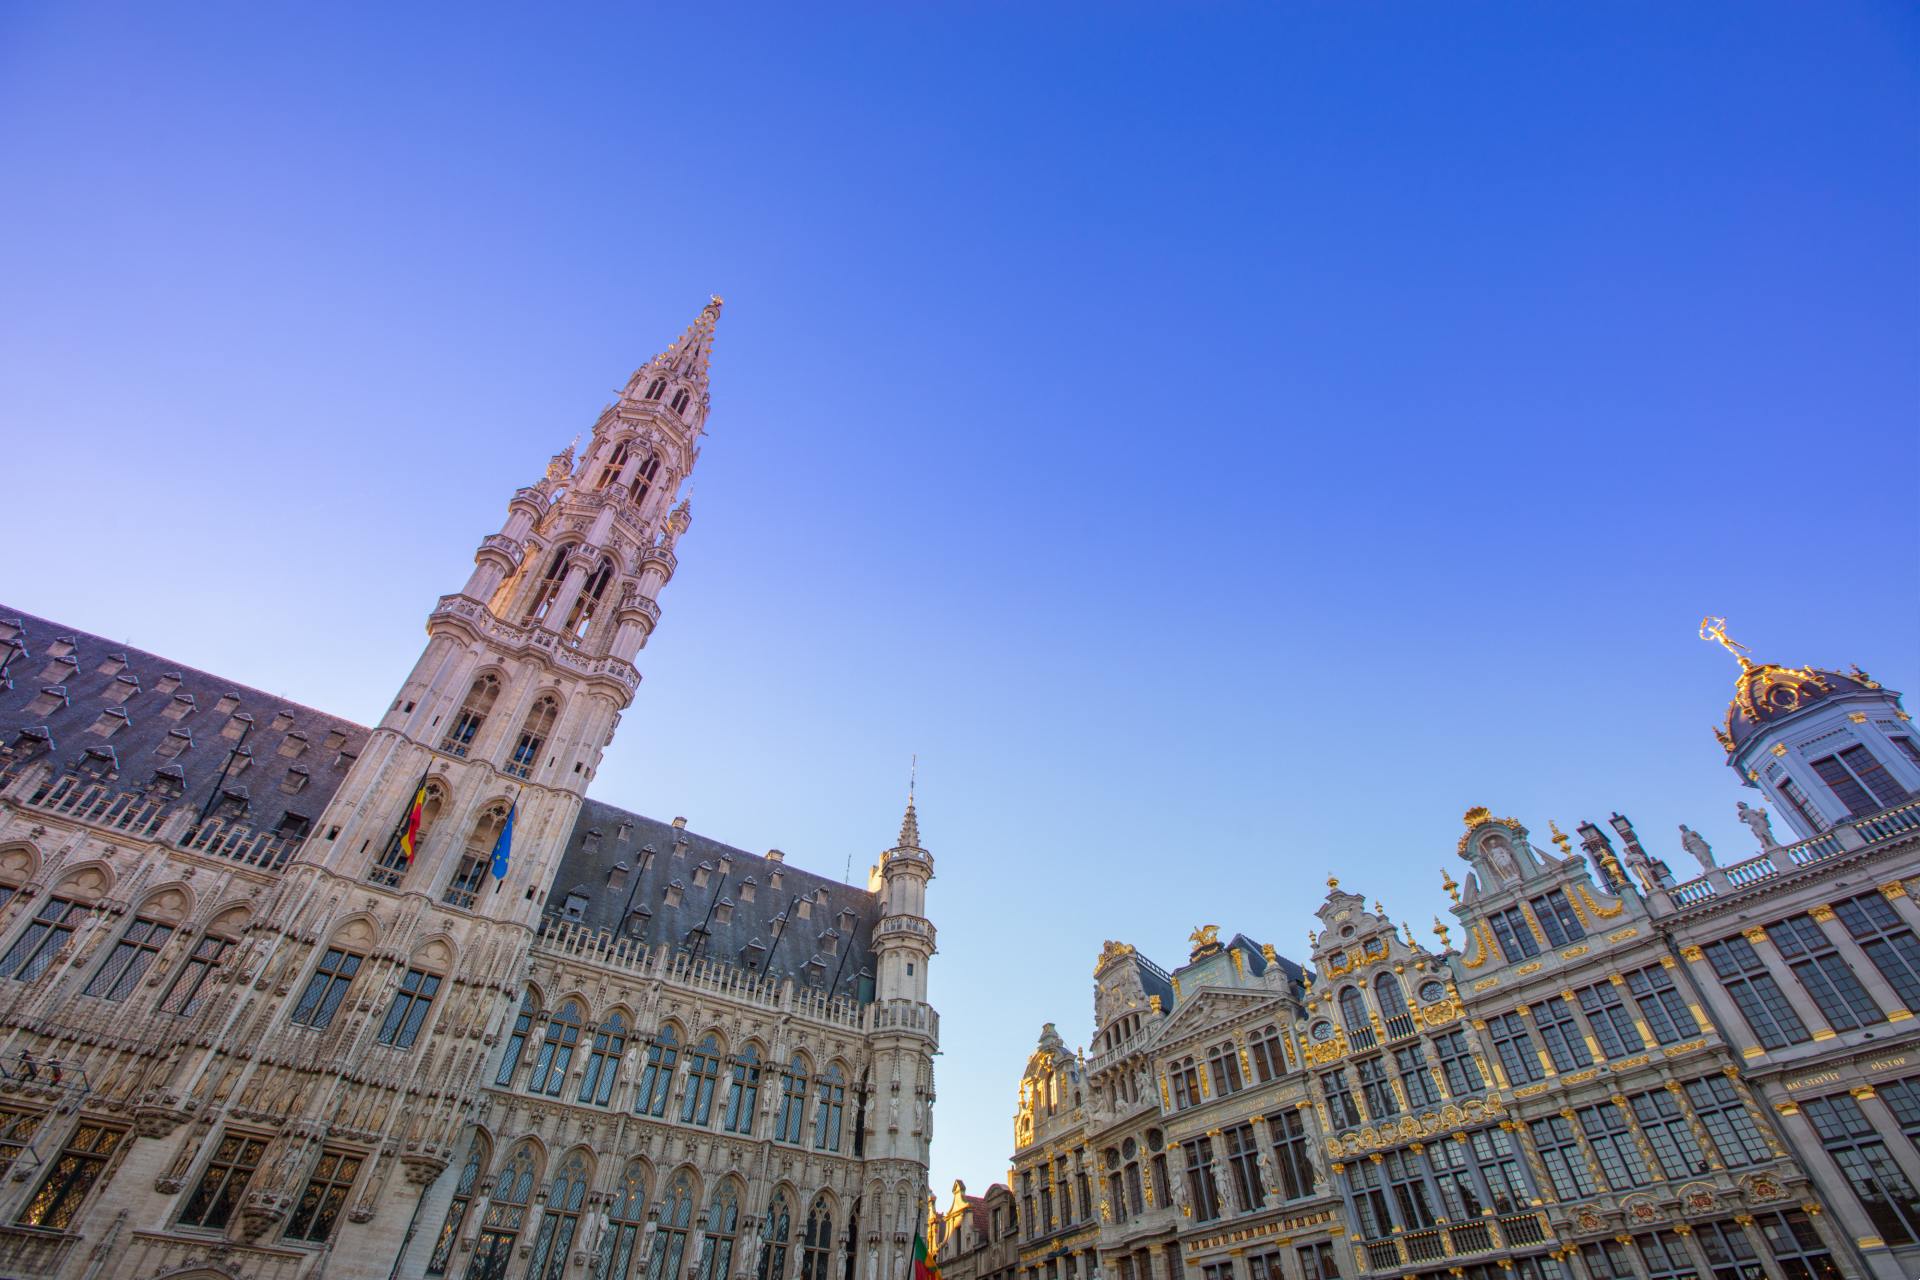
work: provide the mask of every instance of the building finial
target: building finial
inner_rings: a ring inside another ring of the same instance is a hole
[[[917,753],[911,756],[909,790],[897,847],[904,849],[920,849],[920,837],[915,806],[915,792],[917,781]]]
[[[1457,905],[1461,901],[1458,884],[1452,878],[1447,869],[1443,866],[1443,888],[1449,895],[1452,901]]]
[[[1719,644],[1735,657],[1744,671],[1752,668],[1754,664],[1747,655],[1750,651],[1749,647],[1732,639],[1727,633],[1725,617],[1707,616],[1701,620],[1699,635],[1702,640]]]

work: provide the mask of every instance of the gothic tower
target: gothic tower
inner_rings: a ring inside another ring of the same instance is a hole
[[[312,1231],[371,1272],[401,1252],[418,1191],[437,1181],[461,1141],[520,993],[549,883],[604,751],[640,680],[633,661],[660,617],[656,597],[675,570],[674,544],[690,523],[689,503],[675,499],[695,463],[708,405],[708,364],[721,302],[713,299],[680,339],[637,371],[595,423],[584,453],[562,450],[539,481],[514,493],[503,529],[483,539],[466,586],[435,604],[420,658],[238,946],[228,982],[169,1057],[142,1109],[142,1134],[176,1141],[139,1144],[127,1172],[168,1189],[204,1166],[224,1109],[239,1106],[266,1144],[227,1230],[247,1246]],[[310,1223],[315,1168],[337,1168],[341,1202]],[[416,795],[424,793],[411,858],[401,841]]]
[[[862,1274],[868,1280],[892,1280],[911,1270],[913,1242],[925,1201],[934,1090],[932,1058],[938,1043],[938,1018],[928,1001],[928,967],[935,950],[935,929],[926,914],[926,888],[933,875],[933,858],[922,846],[914,800],[910,794],[896,844],[870,872],[869,888],[881,901],[881,914],[874,932],[876,969],[871,1078],[864,1144],[869,1167],[864,1200],[870,1216],[860,1226],[868,1262]]]

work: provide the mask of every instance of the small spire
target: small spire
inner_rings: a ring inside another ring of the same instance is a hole
[[[914,802],[910,797],[906,807],[901,826],[897,848],[906,849],[920,849],[920,836]]]
[[[711,297],[696,319],[683,334],[651,363],[663,370],[700,380],[706,379],[717,324],[724,301],[716,295]]]

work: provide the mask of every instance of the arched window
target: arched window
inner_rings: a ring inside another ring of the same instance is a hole
[[[621,441],[615,447],[604,464],[594,486],[595,490],[603,490],[616,482],[630,455],[629,441]]]
[[[596,1031],[578,1097],[580,1101],[605,1106],[610,1100],[619,1063],[624,1053],[627,1023],[620,1013],[615,1012]]]
[[[510,1156],[495,1179],[490,1201],[484,1215],[473,1255],[465,1274],[465,1280],[504,1280],[518,1235],[524,1225],[536,1175],[536,1163],[532,1147],[524,1143]]]
[[[327,1028],[336,1013],[362,962],[362,956],[329,946],[324,952],[322,958],[290,1015],[290,1021],[295,1024],[309,1026],[317,1030]]]
[[[840,1150],[842,1123],[845,1098],[844,1076],[837,1064],[828,1067],[819,1079],[816,1096],[814,1143],[816,1149],[834,1151]]]
[[[1142,1173],[1139,1158],[1139,1146],[1135,1139],[1129,1138],[1124,1141],[1121,1154],[1124,1161],[1125,1191],[1128,1208],[1132,1215],[1137,1216],[1144,1211]]]
[[[175,976],[160,1004],[161,1012],[185,1017],[197,1011],[204,1002],[203,990],[207,977],[227,958],[235,944],[234,939],[215,931],[221,923],[217,921],[195,944],[191,953],[176,971]]]
[[[635,1113],[659,1117],[665,1116],[678,1056],[677,1034],[672,1024],[663,1024],[648,1049],[646,1062],[635,1097]]]
[[[510,1087],[516,1069],[523,1054],[533,1021],[539,1011],[539,1003],[532,989],[528,989],[525,993],[495,1077],[495,1085],[502,1087]]]
[[[492,860],[492,851],[506,820],[510,807],[508,802],[501,800],[488,805],[477,821],[467,841],[443,896],[444,902],[462,909],[472,909]]]
[[[578,1225],[589,1178],[585,1153],[577,1150],[568,1156],[550,1185],[526,1280],[562,1280]]]
[[[486,1167],[488,1150],[486,1139],[476,1130],[471,1138],[469,1154],[456,1182],[452,1199],[426,1268],[429,1274],[445,1274],[479,1180]]]
[[[736,1186],[730,1182],[723,1182],[710,1205],[704,1238],[704,1246],[699,1268],[699,1280],[727,1280],[731,1272],[731,1263],[736,1240],[739,1212]]]
[[[651,401],[658,401],[664,393],[667,384],[665,378],[656,378],[649,386],[644,398]]]
[[[1208,1052],[1208,1066],[1215,1094],[1223,1096],[1239,1091],[1244,1085],[1236,1046],[1231,1040],[1214,1045]]]
[[[507,767],[507,772],[521,779],[529,778],[557,718],[559,706],[557,698],[551,694],[544,694],[535,703],[528,715]]]
[[[833,1233],[832,1212],[825,1193],[816,1196],[809,1213],[801,1243],[800,1280],[827,1280]]]
[[[555,549],[547,568],[537,584],[534,595],[529,602],[525,622],[530,623],[544,618],[551,608],[565,579],[567,558],[573,549],[573,544],[563,544]]]
[[[803,1055],[795,1054],[789,1066],[782,1074],[782,1097],[774,1136],[776,1140],[798,1144],[802,1140],[804,1115],[809,1078],[808,1063]]]
[[[658,456],[650,452],[636,469],[630,488],[632,500],[637,504],[643,503],[649,494],[659,472],[660,464]]]
[[[688,389],[682,387],[674,396],[671,402],[671,407],[675,412],[684,414],[690,402],[690,393]]]
[[[1408,1014],[1408,1008],[1400,983],[1392,973],[1383,973],[1375,980],[1375,994],[1377,1003],[1383,1018],[1391,1018]]]
[[[1340,991],[1339,1002],[1343,1022],[1350,1035],[1371,1029],[1363,998],[1357,989],[1350,986]]]
[[[734,1057],[730,1089],[723,1118],[723,1126],[727,1131],[742,1134],[751,1134],[758,1095],[761,1069],[758,1051],[750,1044]]]
[[[569,611],[563,630],[576,639],[583,638],[595,617],[613,576],[614,569],[610,559],[603,559],[595,570],[586,580],[579,595]]]
[[[113,1001],[123,1000],[136,986],[161,949],[172,936],[175,926],[139,917],[131,923],[117,942],[105,961],[84,987],[83,994]]]
[[[1195,1061],[1190,1055],[1170,1063],[1169,1074],[1174,1110],[1182,1110],[1199,1104],[1202,1098],[1198,1073]]]
[[[456,719],[441,743],[441,750],[462,758],[466,757],[475,737],[497,699],[500,691],[500,681],[496,674],[490,672],[482,675],[474,681]]]
[[[756,1280],[785,1280],[788,1249],[791,1233],[792,1211],[785,1191],[776,1191],[770,1203],[764,1220],[761,1258]]]
[[[405,795],[405,804],[397,824],[379,858],[369,870],[368,877],[373,882],[390,886],[398,884],[412,864],[402,842],[413,800],[417,792],[410,789]],[[426,796],[421,805],[420,821],[414,834],[413,849],[415,858],[442,810],[445,796],[441,783],[436,780],[425,785]]]
[[[703,1126],[709,1123],[714,1093],[720,1072],[721,1054],[718,1038],[710,1032],[702,1040],[699,1045],[688,1052],[688,1074],[683,1101],[681,1121]]]
[[[692,1214],[693,1191],[690,1174],[684,1169],[673,1177],[660,1212],[653,1248],[647,1264],[646,1280],[677,1280],[681,1272]]]
[[[570,1000],[562,1004],[548,1022],[543,1043],[536,1058],[528,1087],[530,1092],[558,1096],[581,1033],[582,1011],[578,1002]]]
[[[599,1274],[601,1280],[627,1280],[645,1224],[646,1198],[646,1168],[636,1159],[628,1162],[617,1185],[613,1188]]]

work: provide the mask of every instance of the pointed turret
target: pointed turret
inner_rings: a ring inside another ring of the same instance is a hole
[[[896,849],[921,850],[920,835],[914,801],[910,794],[903,817]]]
[[[718,321],[723,303],[719,296],[713,296],[682,336],[634,372],[622,393],[624,402],[662,402],[670,404],[676,412],[686,415],[690,405],[704,406],[707,398],[709,365]]]

